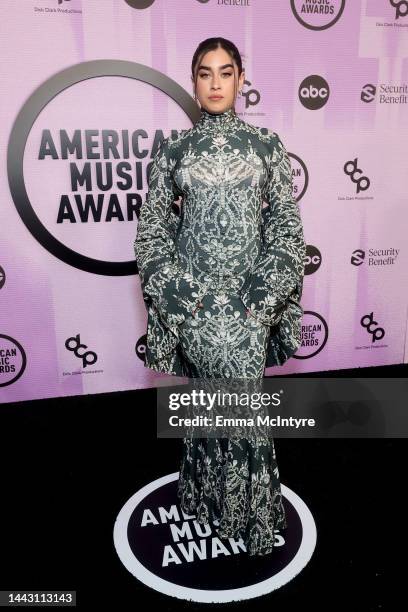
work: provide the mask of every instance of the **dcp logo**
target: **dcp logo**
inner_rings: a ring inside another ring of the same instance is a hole
[[[356,193],[360,193],[360,191],[364,191],[368,189],[370,185],[370,181],[368,177],[364,176],[358,176],[362,174],[362,170],[358,166],[358,159],[357,157],[352,160],[350,160],[345,163],[343,168],[345,173],[349,176],[352,182],[356,184]]]
[[[385,331],[382,327],[378,326],[378,322],[374,318],[373,312],[365,315],[361,318],[360,323],[362,327],[365,327],[368,333],[371,334],[372,343],[382,339],[385,335]]]
[[[389,0],[391,5],[396,9],[395,14],[395,19],[399,19],[399,18],[407,16],[408,12],[408,1],[406,0]]]
[[[73,352],[75,356],[82,359],[82,364],[85,369],[88,365],[93,365],[97,360],[97,354],[93,351],[84,351],[80,352],[80,349],[88,349],[87,345],[81,343],[80,338],[80,334],[76,334],[78,335],[68,338],[65,342],[65,346],[68,350]]]
[[[251,106],[256,106],[259,102],[261,97],[259,91],[253,88],[252,89],[248,89],[242,92],[242,95],[245,101],[245,107],[246,109],[250,107]],[[250,81],[245,80],[244,83],[246,85],[251,85]]]

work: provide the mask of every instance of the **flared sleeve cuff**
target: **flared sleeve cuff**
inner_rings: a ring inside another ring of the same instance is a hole
[[[282,271],[275,275],[272,273],[267,276],[265,274],[253,272],[247,284],[243,288],[240,295],[241,300],[252,316],[268,326],[273,326],[279,323],[287,307],[288,300],[292,293],[299,290],[297,283],[293,280],[293,274],[288,270],[286,274]]]
[[[144,289],[144,293],[152,299],[156,307],[163,322],[169,327],[176,325],[180,325],[188,318],[193,316],[193,312],[206,294],[208,285],[199,281],[191,274],[171,266],[165,266],[151,275],[147,284]]]

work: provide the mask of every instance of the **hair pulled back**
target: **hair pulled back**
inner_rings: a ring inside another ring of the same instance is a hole
[[[222,37],[212,37],[204,40],[199,44],[193,56],[191,67],[192,78],[194,85],[194,98],[197,102],[196,89],[198,74],[197,68],[200,64],[202,59],[207,52],[221,48],[225,50],[236,64],[238,68],[238,78],[243,71],[241,54],[235,44],[229,40]],[[238,92],[238,82],[235,77],[235,70],[234,73],[234,82],[235,100]]]

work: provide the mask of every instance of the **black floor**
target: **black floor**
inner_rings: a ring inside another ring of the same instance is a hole
[[[77,590],[78,608],[90,610],[103,605],[110,610],[145,610],[148,603],[159,610],[202,610],[211,608],[236,609],[289,610],[295,605],[328,610],[398,610],[406,605],[393,599],[406,590],[404,580],[397,581],[397,570],[405,568],[406,522],[404,500],[407,478],[406,439],[276,439],[275,443],[281,481],[304,499],[314,515],[318,532],[317,546],[311,560],[302,573],[282,588],[266,596],[245,602],[214,605],[191,603],[160,594],[138,582],[120,562],[113,545],[113,524],[122,505],[135,491],[156,478],[178,470],[182,441],[156,439],[155,398],[153,390],[134,391],[0,405],[1,457],[1,553],[0,590]],[[313,376],[406,377],[408,365],[330,372]]]

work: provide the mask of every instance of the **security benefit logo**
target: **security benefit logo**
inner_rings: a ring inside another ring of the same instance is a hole
[[[352,254],[350,259],[350,263],[355,266],[360,266],[365,262],[370,267],[374,266],[378,267],[389,266],[393,266],[397,261],[401,248],[389,247],[391,248],[368,248],[367,250],[359,249],[355,249]]]
[[[178,472],[163,477],[145,486],[131,497],[119,512],[114,528],[114,543],[118,556],[129,572],[146,585],[164,594],[187,600],[218,603],[252,598],[269,593],[285,584],[300,573],[312,556],[316,543],[316,527],[311,513],[302,500],[291,490],[281,485],[288,525],[285,530],[275,532],[275,543],[272,553],[264,556],[250,557],[241,538],[218,538],[215,524],[201,524],[195,516],[184,514],[178,503],[177,492]]]

